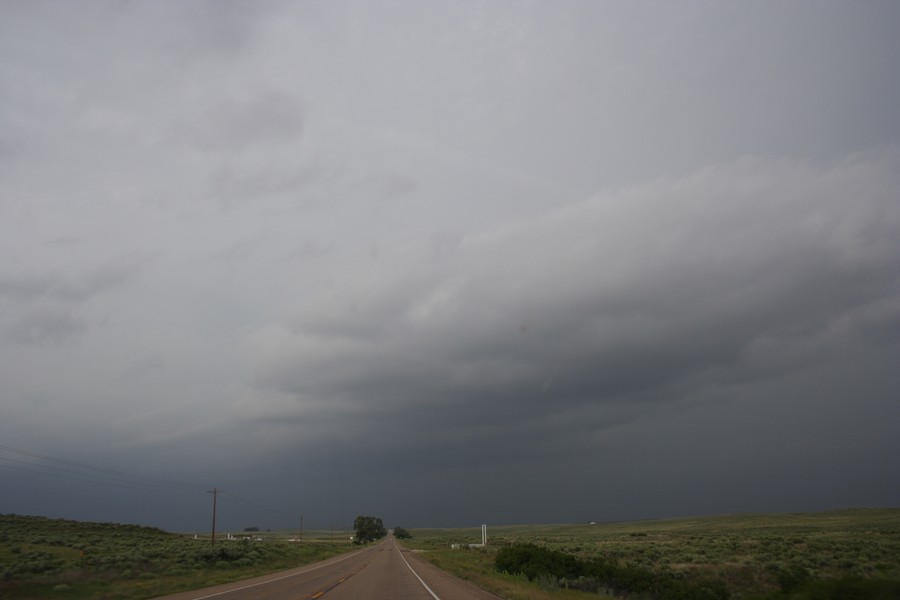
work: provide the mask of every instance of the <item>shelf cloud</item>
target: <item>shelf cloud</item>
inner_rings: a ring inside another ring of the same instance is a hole
[[[225,526],[291,527],[300,513],[315,527],[372,513],[402,526],[627,519],[739,511],[802,510],[899,503],[900,490],[890,468],[898,447],[895,362],[900,353],[900,138],[897,6],[832,2],[742,5],[558,4],[358,3],[89,2],[68,6],[10,2],[0,7],[0,459],[5,512],[146,523],[185,531],[205,528],[212,486],[254,502],[222,507]]]

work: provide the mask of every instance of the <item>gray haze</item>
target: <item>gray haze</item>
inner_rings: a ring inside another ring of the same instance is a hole
[[[900,5],[896,2],[505,2],[8,1],[0,7],[0,512],[148,524],[180,531],[208,527],[212,487],[226,489],[218,502],[221,527],[277,527],[347,525],[360,513],[409,527],[630,519],[747,511],[808,511],[846,506],[900,506],[900,379]]]

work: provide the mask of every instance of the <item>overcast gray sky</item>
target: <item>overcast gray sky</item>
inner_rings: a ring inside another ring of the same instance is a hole
[[[747,511],[796,511],[900,504],[900,379],[900,3],[891,1],[633,2],[433,2],[7,1],[0,7],[0,512],[148,524],[181,531],[208,527],[212,487],[228,491],[218,502],[221,527],[273,527],[347,525],[360,513],[409,527],[632,519]]]

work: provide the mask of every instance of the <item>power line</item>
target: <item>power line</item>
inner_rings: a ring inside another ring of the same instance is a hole
[[[217,488],[213,489],[207,492],[213,494],[212,524],[211,537],[211,546],[215,547],[214,546],[215,542],[216,524],[216,503],[218,494],[224,491]]]
[[[219,492],[227,496],[235,499],[251,507],[286,518],[293,519],[298,519],[298,514],[294,514],[262,505],[256,502],[250,500],[228,491],[219,490]],[[301,529],[303,529],[303,524],[310,524],[314,525],[313,529],[327,529],[332,526],[332,522],[327,522],[310,518],[304,514],[299,516],[301,523]]]
[[[185,488],[176,488],[171,485],[153,481],[143,481],[132,478],[125,479],[120,477],[98,474],[63,468],[21,460],[5,456],[0,456],[0,460],[25,466],[18,467],[8,464],[7,466],[40,474],[70,478],[99,484],[107,483],[117,485],[121,487],[134,487],[139,484],[139,489],[154,489],[163,488],[167,491],[185,491]],[[83,477],[71,477],[78,474]],[[83,478],[88,476],[90,479]]]
[[[241,497],[231,492],[223,492],[226,494],[248,505],[258,509],[289,518],[296,518],[296,514],[290,514],[283,511],[267,507]]]
[[[43,475],[76,480],[97,484],[163,493],[196,494],[202,492],[206,486],[133,474],[52,456],[24,449],[4,445],[0,445],[0,466]]]
[[[196,491],[161,489],[157,487],[151,487],[144,485],[134,485],[128,482],[112,480],[110,481],[94,478],[89,474],[84,474],[76,472],[68,472],[58,469],[54,469],[61,472],[48,471],[51,467],[43,465],[34,465],[6,457],[0,457],[0,461],[11,461],[27,465],[23,466],[0,462],[0,467],[46,476],[106,486],[139,491],[183,495],[196,495]],[[86,475],[81,477],[76,475]]]
[[[228,491],[216,488],[211,491],[204,485],[144,476],[53,456],[30,450],[0,444],[0,468],[12,469],[29,473],[98,485],[155,493],[195,496],[206,492],[214,494],[214,506],[217,494],[223,494],[253,508],[290,519],[297,519],[297,513],[290,513],[263,505]],[[305,521],[326,528],[328,524],[302,516]]]

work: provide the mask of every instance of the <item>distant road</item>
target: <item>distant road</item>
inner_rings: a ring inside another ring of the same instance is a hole
[[[432,600],[496,600],[498,597],[457,578],[437,568],[398,545],[390,535],[386,540],[373,547],[302,567],[261,577],[199,590],[164,596],[164,600],[279,600],[283,599],[300,600],[379,600],[387,599]]]

